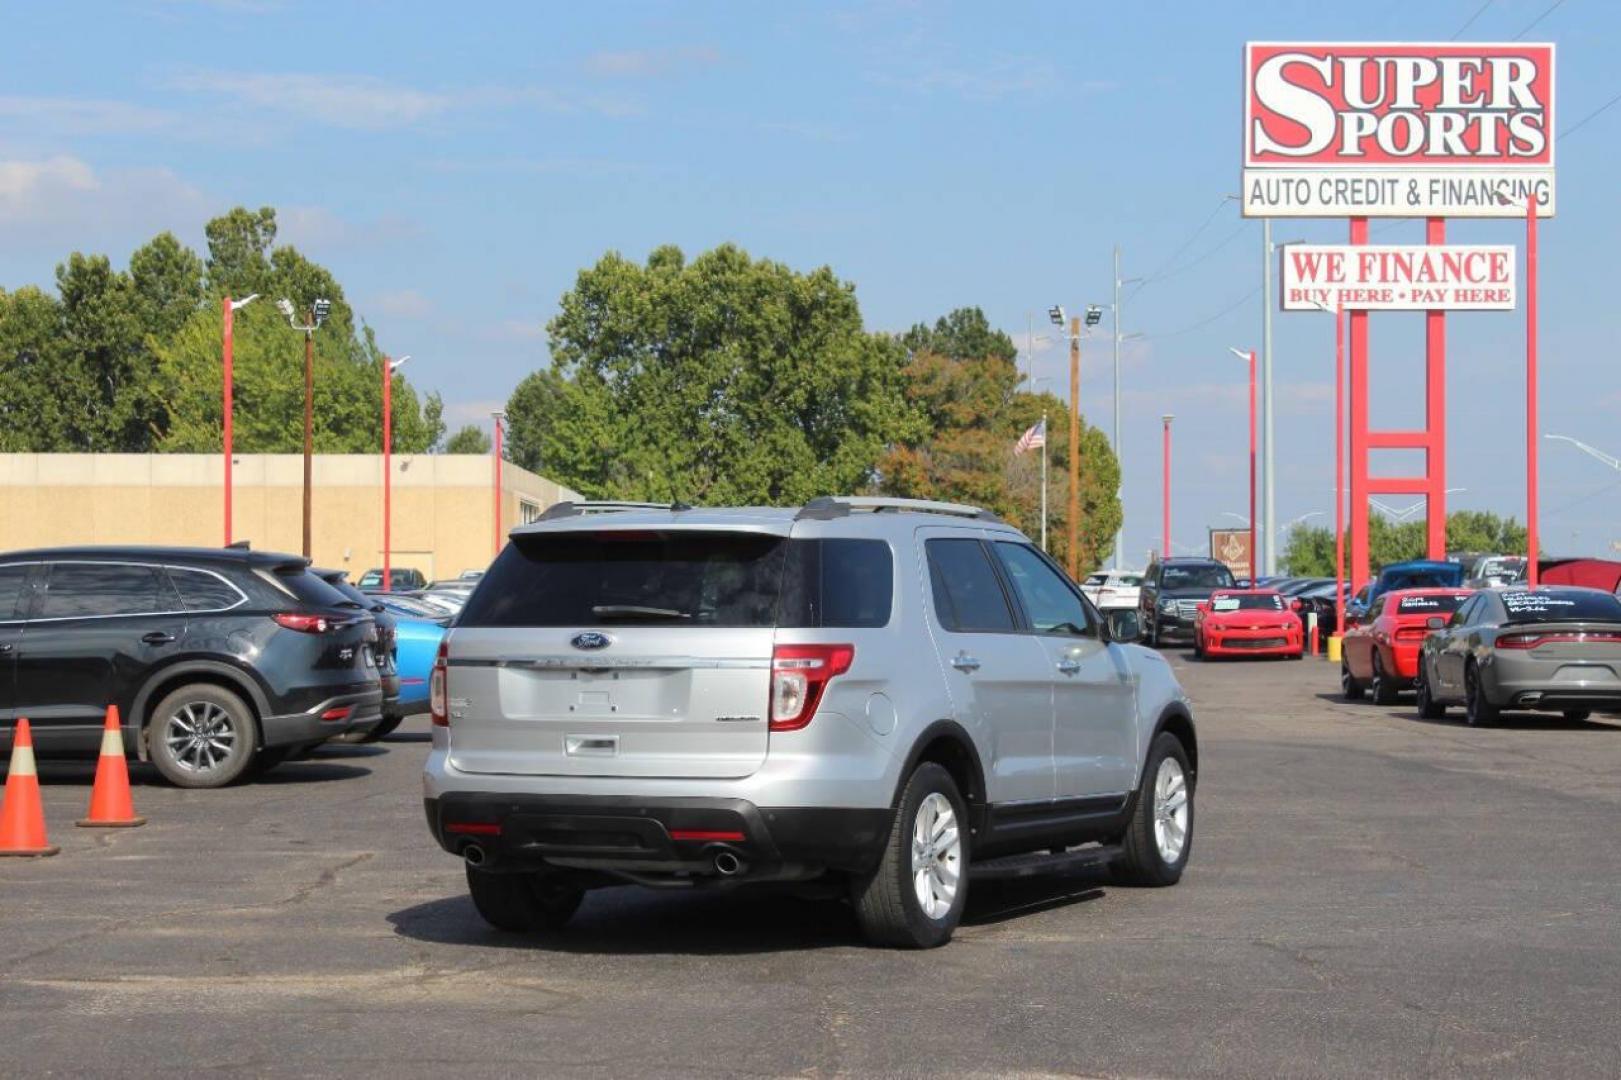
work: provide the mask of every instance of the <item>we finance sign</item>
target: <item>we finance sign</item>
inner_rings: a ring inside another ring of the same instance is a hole
[[[1539,217],[1554,213],[1554,47],[1550,44],[1340,44],[1250,43],[1246,46],[1243,205],[1246,216],[1308,217],[1313,216],[1523,216],[1527,198],[1537,199]]]
[[[1352,310],[1512,310],[1516,302],[1516,260],[1512,245],[1320,245],[1294,244],[1283,247],[1280,299],[1283,310],[1345,309]]]

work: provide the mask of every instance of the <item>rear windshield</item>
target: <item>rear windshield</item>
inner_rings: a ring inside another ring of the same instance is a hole
[[[1621,601],[1614,596],[1594,590],[1553,590],[1530,592],[1504,592],[1501,596],[1511,622],[1601,621],[1621,623]]]
[[[1400,597],[1395,608],[1397,614],[1410,615],[1449,614],[1457,610],[1470,594],[1454,594],[1452,595],[1428,595]]]
[[[1463,579],[1463,567],[1459,564],[1453,564],[1449,566],[1406,570],[1385,571],[1381,578],[1384,590],[1395,590],[1399,589],[1455,586],[1461,584]]]
[[[282,567],[275,570],[275,579],[302,603],[310,606],[330,608],[353,607],[353,601],[308,569],[292,567]]]
[[[1165,566],[1161,578],[1161,588],[1167,590],[1194,588],[1213,588],[1232,587],[1236,582],[1230,570],[1225,565],[1207,564],[1187,566]]]
[[[887,544],[876,540],[798,540],[736,532],[679,532],[562,533],[516,537],[493,564],[457,621],[463,627],[698,626],[742,628],[789,627],[878,627],[888,624],[893,600],[893,560]]]
[[[1215,595],[1210,603],[1214,612],[1227,612],[1241,610],[1281,611],[1285,607],[1282,596],[1275,594],[1252,594],[1232,595]]]

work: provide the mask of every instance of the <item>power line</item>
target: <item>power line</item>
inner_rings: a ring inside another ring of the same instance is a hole
[[[1229,200],[1224,195],[1209,214],[1185,241],[1157,268],[1149,274],[1128,294],[1127,299],[1134,297],[1145,286],[1159,279],[1164,272],[1203,232],[1220,213]]]
[[[1576,123],[1559,134],[1557,139],[1563,139],[1621,101],[1621,94],[1617,94],[1602,105]]]
[[[1552,4],[1514,36],[1513,40],[1519,40],[1532,29],[1550,14],[1561,6],[1566,0],[1555,0]]]
[[[1230,233],[1218,243],[1184,264],[1161,274],[1153,280],[1164,280],[1177,276],[1198,265],[1223,249],[1246,230],[1250,223],[1249,219],[1245,219]]]
[[[1256,286],[1249,292],[1239,298],[1231,304],[1215,313],[1190,325],[1177,330],[1161,334],[1144,335],[1144,340],[1161,340],[1180,336],[1193,332],[1206,326],[1229,314],[1257,295],[1261,290],[1260,286]]]
[[[1449,40],[1457,40],[1491,5],[1494,0],[1485,0],[1477,10],[1450,36]]]

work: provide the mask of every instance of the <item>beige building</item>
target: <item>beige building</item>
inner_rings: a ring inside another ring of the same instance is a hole
[[[222,457],[217,454],[0,454],[0,550],[79,544],[146,544],[220,546],[224,540]],[[496,550],[493,461],[489,455],[395,454],[392,460],[392,565],[416,568],[431,580],[486,566]],[[315,455],[313,462],[312,557],[317,566],[348,569],[352,580],[382,563],[382,455]],[[232,539],[249,541],[255,549],[300,553],[302,546],[302,456],[295,454],[239,455],[235,458]],[[501,467],[501,535],[560,501],[580,498],[576,493],[505,461]]]

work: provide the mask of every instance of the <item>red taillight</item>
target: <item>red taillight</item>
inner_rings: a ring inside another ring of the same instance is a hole
[[[669,834],[671,839],[675,841],[720,842],[742,842],[746,838],[742,831],[714,830],[672,829]]]
[[[435,663],[429,681],[429,697],[431,724],[438,726],[448,726],[448,644],[442,640],[438,649]]]
[[[1503,635],[1497,639],[1496,644],[1498,648],[1525,650],[1533,649],[1543,644],[1556,643],[1614,643],[1621,642],[1621,633],[1609,632],[1593,632],[1589,633],[1527,633]]]
[[[284,628],[304,633],[323,634],[332,628],[333,622],[324,616],[294,613],[277,613],[272,616],[275,622]]]
[[[452,834],[497,836],[501,834],[501,826],[497,823],[475,823],[469,822],[447,823],[444,828],[446,832]]]
[[[830,679],[848,671],[853,661],[855,646],[847,644],[830,645],[779,645],[773,650],[769,729],[773,731],[789,731],[801,729],[810,723]]]
[[[334,721],[346,719],[350,716],[352,710],[352,706],[341,706],[327,710],[321,714],[320,721]]]
[[[1400,642],[1422,642],[1430,631],[1424,627],[1403,627],[1396,630],[1394,640]]]

